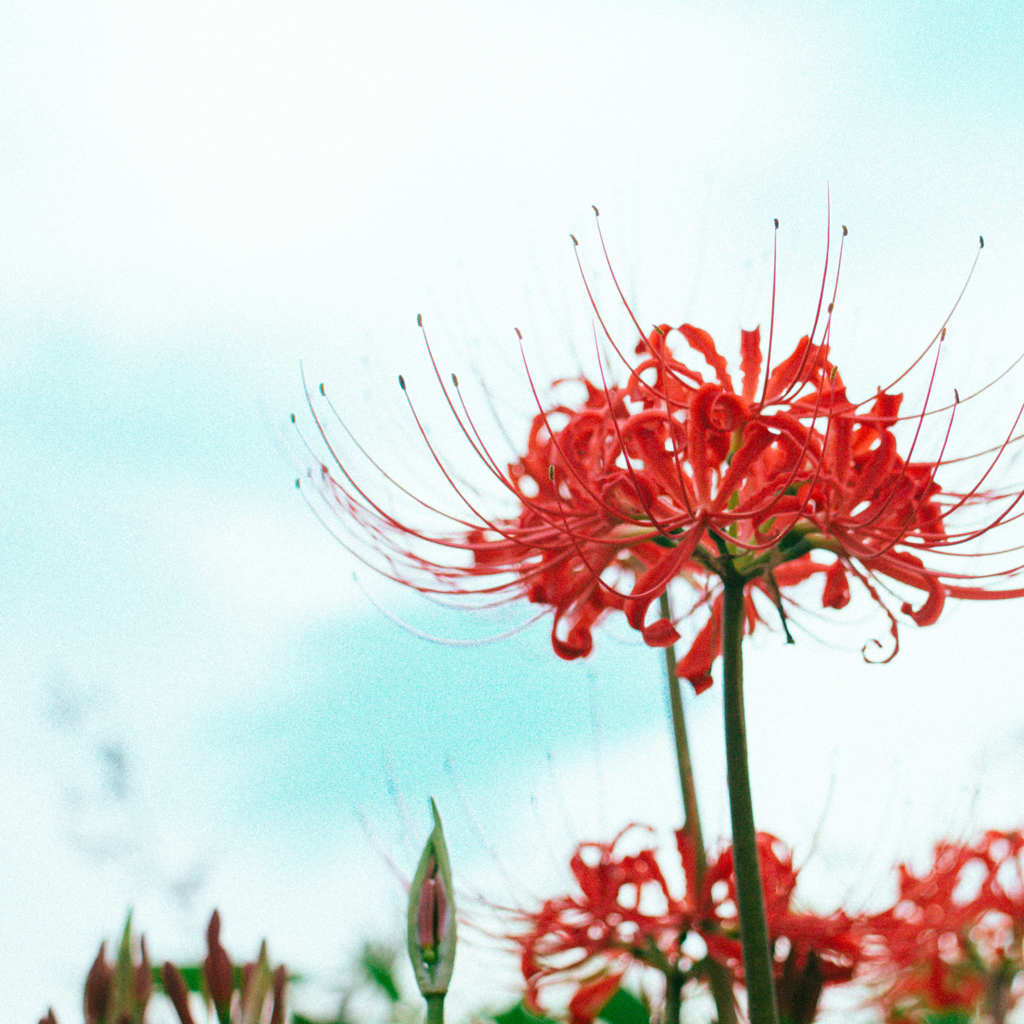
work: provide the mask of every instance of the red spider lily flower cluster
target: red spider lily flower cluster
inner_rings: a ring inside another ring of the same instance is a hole
[[[742,958],[731,847],[723,850],[709,866],[701,889],[697,888],[694,856],[684,831],[676,834],[686,880],[686,892],[673,894],[659,865],[655,848],[645,848],[634,854],[619,852],[624,839],[640,827],[632,824],[609,843],[580,844],[570,863],[579,891],[545,901],[537,911],[518,914],[525,928],[512,936],[521,953],[521,965],[526,985],[526,1005],[542,1014],[542,992],[549,984],[569,982],[574,989],[567,1010],[573,1024],[589,1024],[607,1003],[632,965],[644,965],[696,984],[706,972],[705,956],[727,966],[738,983],[742,980]],[[758,836],[770,936],[776,951],[776,982],[781,1012],[795,1024],[812,1021],[823,986],[849,981],[860,961],[861,949],[855,922],[840,912],[824,917],[796,909],[793,900],[797,876],[790,853],[776,837],[761,832]],[[699,936],[707,953],[691,954],[690,934]]]
[[[942,842],[936,846],[933,866],[920,877],[903,864],[899,868],[899,899],[893,908],[867,921],[871,973],[880,987],[879,1001],[891,1021],[924,1021],[939,1013],[961,1012],[966,1020],[980,1013],[1001,1022],[1024,991],[1024,866],[1024,833],[990,831],[974,842]]]
[[[759,329],[742,332],[738,384],[709,333],[689,324],[641,329],[631,365],[606,329],[605,336],[629,371],[625,385],[579,378],[587,394],[580,404],[545,404],[540,397],[524,454],[504,470],[485,445],[453,379],[450,389],[433,365],[448,406],[485,469],[510,495],[517,509],[508,517],[487,516],[466,494],[432,446],[430,454],[471,515],[453,515],[420,501],[421,509],[445,517],[449,530],[429,531],[402,520],[371,494],[331,442],[312,401],[310,407],[336,466],[320,465],[321,493],[349,524],[358,524],[374,552],[366,556],[385,575],[430,594],[481,595],[498,600],[525,599],[553,612],[552,644],[559,657],[575,660],[592,652],[592,629],[611,612],[621,612],[648,645],[661,648],[679,641],[678,620],[648,615],[651,606],[679,580],[691,584],[691,603],[680,618],[703,611],[708,616],[678,667],[699,693],[711,683],[710,669],[721,647],[722,579],[739,577],[745,585],[746,631],[752,631],[774,604],[781,614],[790,589],[814,576],[822,580],[822,607],[841,610],[850,600],[852,583],[861,586],[889,617],[893,657],[899,646],[897,611],[921,627],[936,622],[948,597],[975,600],[1024,596],[1024,588],[998,589],[998,582],[1019,575],[1022,565],[974,575],[932,556],[979,554],[972,541],[1018,519],[1022,492],[984,489],[988,478],[1014,433],[996,447],[971,488],[945,491],[938,477],[953,460],[945,455],[958,399],[952,404],[942,449],[915,460],[924,417],[933,413],[931,383],[921,410],[908,416],[892,384],[864,402],[850,399],[829,347],[833,303],[828,304],[821,342],[814,341],[824,302],[828,255],[814,325],[788,356],[773,365],[771,331],[764,351]],[[913,442],[901,455],[895,431],[901,423],[916,424]],[[685,348],[710,368],[710,380],[684,355]],[[967,523],[964,516],[982,505],[985,518]]]

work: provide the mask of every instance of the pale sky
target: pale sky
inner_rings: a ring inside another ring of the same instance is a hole
[[[390,623],[351,578],[355,565],[313,518],[292,485],[302,466],[288,414],[303,412],[299,360],[390,468],[432,487],[429,453],[415,447],[394,377],[401,371],[429,411],[430,393],[416,314],[468,393],[481,377],[513,435],[524,438],[532,402],[516,359],[513,327],[522,329],[530,362],[549,378],[575,373],[572,351],[591,346],[593,321],[569,242],[617,321],[590,206],[596,203],[619,279],[642,321],[699,324],[732,353],[741,328],[767,322],[773,217],[780,218],[777,335],[791,344],[808,329],[819,287],[830,194],[833,230],[849,225],[832,342],[850,389],[868,395],[907,366],[945,320],[984,235],[985,251],[948,334],[942,384],[974,391],[1024,351],[1024,15],[1011,3],[800,3],[640,4],[621,2],[230,3],[9,0],[0,11],[0,551],[0,662],[8,708],[1,722],[0,1003],[10,1021],[36,1021],[52,1002],[63,1024],[80,1019],[80,982],[102,938],[114,939],[130,905],[156,956],[195,956],[210,908],[221,907],[229,949],[250,956],[265,933],[275,954],[330,985],[360,938],[400,933],[401,890],[359,823],[359,809],[402,870],[414,867],[432,792],[444,811],[457,881],[504,903],[553,893],[576,841],[607,838],[634,818],[667,832],[678,824],[657,658],[617,623],[600,633],[593,661],[567,666],[551,653],[545,620],[505,644],[457,649],[425,643]],[[856,652],[879,622],[851,617],[836,649],[807,640],[788,650],[770,633],[750,644],[747,675],[756,807],[762,824],[808,853],[807,892],[821,901],[884,899],[894,855],[922,855],[936,837],[1024,822],[1024,711],[1020,697],[1020,605],[950,608],[935,627],[903,630],[904,650],[888,668],[866,667]],[[445,614],[360,576],[376,600],[420,630],[455,637],[487,637],[530,612],[481,619]],[[717,687],[690,707],[709,834],[723,831]],[[987,396],[957,438],[971,451],[1007,430],[1024,395],[1020,372]],[[454,977],[467,1007],[481,1002],[468,957]]]

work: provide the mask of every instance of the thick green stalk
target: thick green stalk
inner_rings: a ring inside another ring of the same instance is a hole
[[[729,570],[723,577],[724,590],[722,634],[725,736],[734,861],[749,1017],[750,1024],[777,1024],[772,968],[772,956],[767,929],[749,777],[743,698],[742,641],[744,618],[744,579]]]
[[[427,1007],[426,1024],[444,1024],[444,1018],[443,1007],[445,996],[442,994],[434,994],[425,996]]]
[[[678,1024],[681,1017],[681,997],[683,982],[683,977],[677,968],[666,974],[666,986],[664,1016],[664,1024]]]
[[[695,900],[702,889],[707,869],[706,850],[703,837],[686,728],[681,689],[674,646],[665,647],[666,670],[678,770],[684,809],[684,829],[695,850],[696,892],[692,895]],[[718,1014],[718,1024],[736,1024],[731,975],[725,966],[709,959],[707,971]],[[666,1024],[677,1024],[681,1012],[680,985],[672,976],[667,976],[665,1016]],[[663,617],[671,619],[671,608],[667,593],[660,597],[660,607]]]

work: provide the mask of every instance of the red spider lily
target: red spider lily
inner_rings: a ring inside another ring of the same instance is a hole
[[[692,908],[687,900],[673,898],[652,848],[641,849],[637,854],[624,854],[616,850],[626,836],[641,826],[630,825],[609,843],[582,843],[569,862],[580,893],[547,900],[537,912],[522,916],[530,929],[513,937],[521,951],[521,966],[526,985],[526,1003],[534,1012],[543,1013],[539,1003],[539,991],[549,980],[571,980],[576,988],[570,1007],[574,1020],[592,1019],[613,994],[626,970],[634,963],[646,963],[668,970],[679,966],[679,940],[692,924]]]
[[[850,981],[864,956],[858,921],[839,910],[826,917],[796,909],[792,904],[799,870],[793,867],[792,853],[776,836],[761,832],[757,837],[769,938],[775,953],[775,980],[777,1005],[781,1019],[793,1024],[809,1024],[814,1020],[823,987]],[[709,891],[724,890],[714,904],[714,915],[718,928],[707,937],[709,952],[741,978],[743,973],[732,849],[725,849],[709,871],[706,882]]]
[[[386,575],[428,594],[481,595],[498,601],[523,598],[553,612],[553,650],[565,660],[591,653],[593,626],[617,610],[651,647],[665,647],[680,639],[676,621],[648,617],[649,608],[680,579],[690,584],[694,597],[683,617],[707,608],[708,617],[678,668],[699,692],[711,684],[711,666],[721,649],[722,578],[739,576],[746,584],[746,631],[752,631],[773,604],[781,615],[788,590],[816,575],[823,579],[822,607],[841,610],[850,600],[852,581],[860,584],[889,617],[893,657],[898,649],[898,619],[890,606],[892,587],[921,594],[915,602],[896,596],[898,611],[922,627],[936,621],[948,597],[973,600],[1024,597],[1024,589],[991,589],[992,582],[1018,576],[1022,565],[976,575],[925,562],[922,556],[981,554],[971,542],[1018,519],[1022,492],[982,489],[1013,434],[995,450],[973,487],[957,492],[944,490],[937,477],[954,459],[945,456],[957,400],[940,450],[914,462],[924,417],[931,414],[931,383],[922,409],[912,417],[901,413],[903,395],[883,388],[869,401],[852,402],[831,355],[829,340],[833,303],[829,303],[821,342],[813,341],[824,303],[828,255],[814,325],[789,356],[772,366],[772,335],[763,353],[759,329],[742,332],[739,385],[709,334],[689,324],[640,330],[633,366],[605,329],[606,338],[629,370],[625,385],[579,378],[587,397],[579,404],[538,404],[524,454],[504,470],[485,445],[453,378],[450,389],[432,364],[449,408],[487,473],[507,492],[516,508],[510,516],[488,516],[457,482],[420,427],[433,459],[466,508],[464,515],[447,513],[414,497],[421,510],[444,518],[448,531],[421,529],[402,520],[360,482],[331,441],[311,400],[310,407],[336,466],[320,465],[321,493],[349,524],[357,524],[373,550],[365,559]],[[894,430],[903,422],[917,423],[913,442],[901,456]],[[712,369],[710,380],[676,353],[683,345]],[[961,522],[978,505],[987,509],[983,523]]]
[[[726,847],[709,867],[700,891],[696,888],[694,858],[685,832],[676,833],[687,889],[681,897],[672,893],[658,863],[656,849],[646,847],[635,854],[619,853],[622,841],[640,827],[632,824],[609,843],[581,843],[570,862],[579,892],[547,900],[536,912],[517,914],[528,928],[512,936],[520,951],[528,1008],[543,1014],[542,991],[551,984],[567,982],[575,989],[568,1009],[573,1022],[593,1021],[633,965],[643,965],[693,982],[704,974],[704,963],[686,952],[684,941],[690,932],[702,937],[709,957],[727,966],[738,981],[743,976],[731,848]],[[839,912],[825,918],[797,910],[792,903],[797,875],[790,852],[773,835],[758,834],[771,937],[778,952],[776,971],[781,1010],[795,1024],[812,1021],[822,987],[850,980],[861,956],[860,940],[855,933],[856,922]]]
[[[893,908],[865,922],[872,972],[879,987],[879,1001],[891,1021],[921,1020],[938,1011],[961,1011],[968,1015],[985,1011],[993,1021],[1002,1021],[1022,992],[1014,982],[1024,968],[1024,833],[989,831],[973,843],[938,843],[932,868],[918,877],[905,864],[900,866],[899,899]]]

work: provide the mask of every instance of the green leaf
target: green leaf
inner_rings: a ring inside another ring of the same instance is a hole
[[[393,970],[395,955],[393,951],[376,948],[368,945],[364,950],[362,956],[362,964],[370,980],[386,994],[388,998],[394,1005],[400,1001],[401,996],[393,975]]]
[[[204,984],[201,964],[194,964],[177,967],[181,974],[189,991],[195,993],[204,993]],[[154,985],[158,991],[164,992],[164,987],[162,973],[162,966],[153,965],[151,969]],[[233,987],[240,991],[242,986],[244,976],[241,964],[233,967]],[[289,983],[298,980],[302,980],[301,976],[289,974]]]
[[[953,1009],[951,1010],[928,1013],[924,1018],[924,1024],[970,1024],[973,1018],[971,1014],[963,1010]]]
[[[550,1019],[538,1016],[530,1012],[522,1001],[502,1013],[493,1015],[493,1020],[498,1024],[555,1024]]]
[[[637,997],[625,989],[620,987],[598,1015],[600,1019],[610,1024],[650,1024],[650,1016],[646,1007]]]
[[[200,965],[189,965],[177,967],[189,992],[197,993],[202,992],[202,970]],[[153,965],[151,971],[154,985],[157,991],[165,992],[162,971],[162,965]]]

